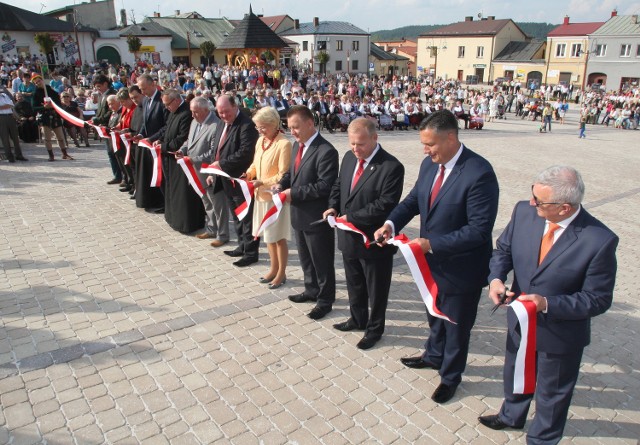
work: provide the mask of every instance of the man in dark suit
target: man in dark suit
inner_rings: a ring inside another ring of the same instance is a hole
[[[573,392],[578,376],[583,350],[590,341],[590,318],[605,312],[611,306],[617,266],[615,253],[619,237],[581,207],[585,187],[578,172],[571,167],[553,166],[540,173],[535,180],[529,202],[522,201],[516,205],[510,222],[497,241],[490,265],[490,297],[496,305],[506,289],[504,283],[509,272],[513,271],[513,283],[506,302],[510,302],[513,297],[535,302],[537,311],[536,351],[537,385],[535,391],[536,413],[527,433],[527,444],[557,444],[562,436]],[[513,311],[509,309],[504,376],[505,399],[499,414],[479,417],[480,422],[491,429],[515,428],[519,429],[524,427],[533,394],[514,394],[515,359],[520,341],[518,321]]]
[[[139,133],[134,139],[134,143],[144,138],[152,142],[159,140],[160,132],[165,125],[168,112],[162,104],[161,95],[154,80],[150,75],[145,73],[139,76],[137,80],[137,85],[145,96],[140,106],[143,111],[143,122]],[[159,187],[150,187],[153,171],[153,157],[147,148],[141,147],[136,151],[136,189],[135,196],[137,208],[156,209],[152,211],[163,212],[164,198]]]
[[[100,94],[100,101],[95,115],[91,121],[96,125],[107,127],[111,116],[111,111],[108,105],[107,100],[108,97],[117,93],[110,85],[110,82],[107,76],[102,74],[94,76],[93,84]],[[105,142],[104,144],[107,149],[107,152],[111,168],[112,168],[113,178],[106,183],[108,184],[121,184],[122,180],[122,174],[113,150],[109,149],[109,143]]]
[[[244,114],[240,112],[236,97],[232,95],[224,94],[216,102],[216,109],[221,121],[217,127],[212,147],[212,160],[214,165],[232,177],[239,177],[245,173],[253,160],[258,133],[252,120]],[[233,250],[223,251],[230,257],[242,257],[233,263],[237,267],[246,267],[258,261],[258,254],[259,240],[254,240],[252,233],[252,219],[248,216],[241,220],[232,212],[238,237],[238,247]],[[206,179],[209,184],[214,184],[214,193],[224,189],[230,208],[234,209],[244,202],[244,196],[240,187],[233,184],[229,179],[217,176]],[[249,210],[249,216],[253,211],[253,200]]]
[[[291,220],[296,238],[301,266],[304,274],[304,293],[289,296],[290,300],[297,303],[309,301],[318,302],[308,315],[311,319],[319,320],[331,311],[335,296],[335,271],[334,267],[335,247],[335,232],[326,224],[309,225],[315,221],[321,219],[323,213],[328,207],[328,197],[338,174],[339,158],[337,150],[316,131],[312,112],[306,107],[298,105],[290,108],[287,116],[288,126],[296,141],[293,147],[290,170],[283,175],[279,185],[287,197],[287,201],[291,203]]]
[[[438,288],[436,307],[456,324],[428,314],[430,333],[422,356],[401,359],[404,365],[413,368],[430,368],[439,370],[441,382],[431,398],[438,403],[445,403],[453,397],[465,368],[468,352],[470,333],[475,321],[481,290],[487,284],[486,275],[492,248],[492,231],[498,207],[498,182],[491,165],[483,158],[470,150],[459,141],[457,119],[449,110],[442,110],[431,115],[420,123],[420,139],[427,157],[422,163],[417,181],[411,192],[393,211],[384,225],[376,231],[375,238],[387,238],[399,232],[415,215],[420,215],[420,237],[412,241],[420,244]]]
[[[349,143],[352,151],[346,153],[343,159],[338,179],[332,188],[329,203],[329,209],[323,213],[323,218],[332,215],[341,217],[366,234],[369,239],[373,239],[373,232],[384,223],[388,215],[399,202],[402,192],[404,176],[404,166],[394,157],[385,151],[377,142],[378,136],[373,122],[364,118],[358,118],[351,122],[348,128]],[[368,349],[374,346],[384,333],[385,317],[393,265],[393,256],[397,249],[393,246],[379,246],[373,243],[368,249],[359,234],[338,230],[338,247],[342,252],[349,298],[351,316],[347,321],[333,325],[339,331],[364,330],[365,334],[356,346],[361,349]],[[369,315],[369,302],[371,306],[371,314]]]

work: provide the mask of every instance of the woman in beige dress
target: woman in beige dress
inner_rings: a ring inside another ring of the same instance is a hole
[[[270,106],[258,110],[253,118],[260,136],[257,142],[253,162],[246,173],[247,179],[252,181],[255,188],[255,199],[253,215],[253,228],[255,237],[266,212],[273,206],[271,187],[278,184],[284,173],[289,170],[292,145],[280,131],[280,118],[276,110]],[[265,229],[261,235],[267,245],[270,261],[270,270],[260,279],[260,283],[269,283],[269,289],[276,289],[282,286],[286,281],[286,267],[288,259],[288,248],[287,241],[290,237],[290,212],[288,203],[284,203],[283,208],[276,222]]]

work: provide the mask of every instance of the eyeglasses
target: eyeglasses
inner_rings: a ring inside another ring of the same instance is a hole
[[[540,207],[544,205],[562,205],[565,203],[553,202],[543,202],[538,199],[533,192],[533,188],[534,186],[533,184],[531,188],[532,194],[532,198],[535,205],[535,207]]]

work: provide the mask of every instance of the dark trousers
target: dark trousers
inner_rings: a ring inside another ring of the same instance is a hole
[[[481,289],[474,292],[463,294],[448,294],[438,293],[435,306],[457,324],[427,314],[431,334],[425,344],[425,352],[422,358],[440,367],[441,383],[457,386],[461,381],[462,374],[466,366],[469,346],[470,334],[475,322]]]
[[[556,444],[561,440],[574,389],[578,376],[583,349],[568,354],[553,354],[539,351],[536,356],[537,384],[535,393],[536,413],[527,433],[527,444],[544,445]],[[525,395],[513,394],[515,359],[520,341],[520,336],[510,328],[507,343],[503,376],[505,398],[499,414],[501,420],[508,425],[521,427],[525,424],[530,404],[533,399],[533,394]]]
[[[126,154],[126,150],[123,146],[117,153],[115,153],[116,160],[121,171],[123,175],[123,180],[129,185],[133,186],[133,173],[131,165],[125,165]]]
[[[230,181],[224,179],[223,188],[228,200],[230,211],[232,215],[238,239],[238,250],[243,251],[243,258],[253,259],[257,259],[259,254],[259,239],[255,241],[252,232],[252,219],[254,202],[253,199],[247,214],[243,220],[239,220],[234,210],[240,205],[245,202],[243,193],[239,185],[234,186]]]
[[[306,231],[294,230],[298,249],[300,263],[304,274],[304,294],[317,299],[317,306],[331,308],[335,300],[335,270],[334,266],[335,252],[335,234],[334,230],[327,227],[327,230],[313,231]]]
[[[360,329],[365,329],[365,337],[380,338],[384,332],[385,324],[385,317],[392,274],[393,262],[393,255],[386,255],[380,258],[368,259],[347,258],[343,256],[343,260],[345,271],[350,308],[351,318]],[[369,305],[372,307],[369,315]]]
[[[10,145],[10,140],[12,140],[16,157],[23,157],[20,144],[17,122],[12,114],[0,114],[0,135],[7,159],[11,160],[15,158],[12,153]]]

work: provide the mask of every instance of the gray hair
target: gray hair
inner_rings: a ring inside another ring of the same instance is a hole
[[[574,167],[557,165],[548,168],[539,173],[533,183],[550,187],[552,190],[552,200],[555,202],[566,203],[570,204],[574,208],[579,206],[583,199],[585,190],[585,186],[580,174]]]
[[[162,92],[162,96],[164,96],[168,97],[173,100],[180,99],[181,97],[181,95],[179,91],[175,89],[167,89]]]
[[[211,104],[209,100],[201,96],[199,96],[194,98],[190,101],[191,106],[196,107],[196,108],[210,110],[211,108],[210,106]]]
[[[355,119],[349,124],[348,129],[348,133],[354,133],[362,130],[366,131],[369,136],[373,136],[376,132],[376,126],[372,120],[367,119],[363,117],[360,117]]]
[[[108,102],[106,103],[119,102],[119,98],[114,94],[110,95],[109,95],[106,100]]]

